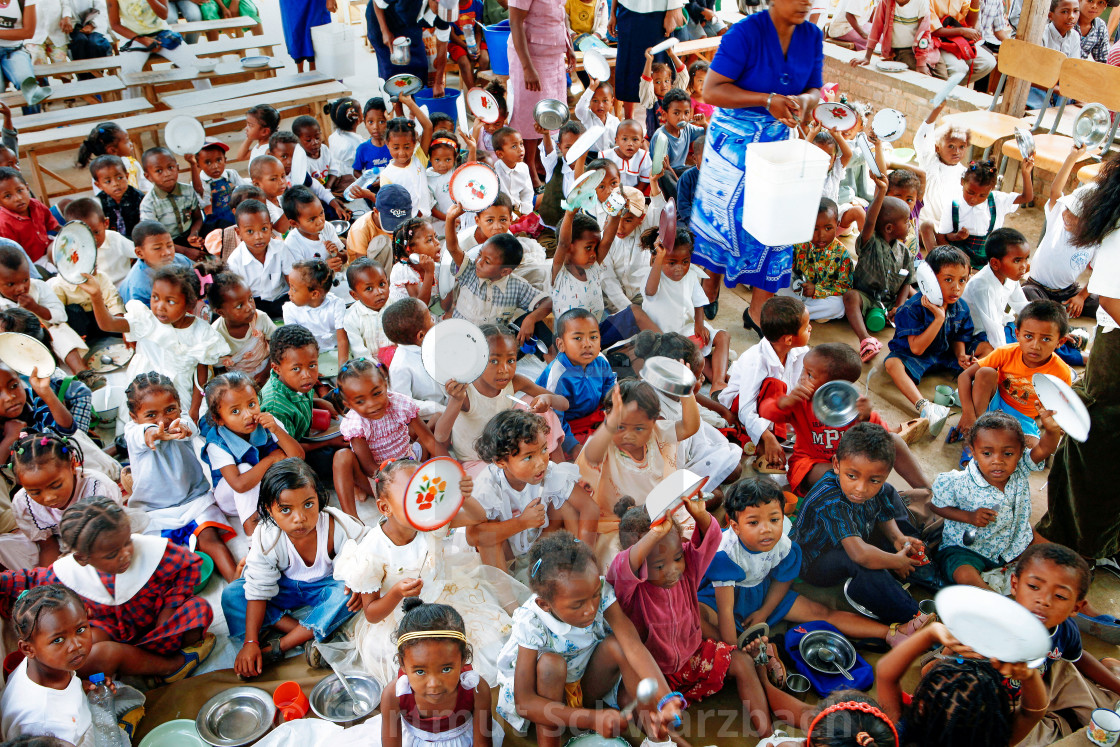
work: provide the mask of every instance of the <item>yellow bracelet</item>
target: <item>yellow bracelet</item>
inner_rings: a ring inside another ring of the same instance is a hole
[[[982,9],[978,6],[973,6],[969,8],[969,12],[978,12]]]

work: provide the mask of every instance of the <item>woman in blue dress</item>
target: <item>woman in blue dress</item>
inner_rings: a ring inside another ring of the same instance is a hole
[[[283,33],[288,53],[296,63],[298,72],[315,69],[314,52],[311,37],[311,27],[329,24],[333,21],[330,14],[338,9],[336,0],[280,0],[280,7]]]
[[[711,299],[718,293],[719,275],[730,288],[740,283],[753,287],[752,304],[744,313],[744,326],[756,329],[763,303],[778,290],[789,286],[792,266],[791,246],[765,246],[749,234],[741,225],[747,188],[744,177],[745,150],[752,143],[788,139],[791,127],[807,120],[819,99],[822,82],[823,34],[817,26],[805,22],[812,8],[811,0],[771,0],[768,12],[757,13],[735,24],[722,40],[705,81],[704,101],[717,107],[709,125],[700,174],[696,188],[691,223],[695,238],[693,261],[714,275],[705,285]],[[750,190],[766,189],[767,185],[751,184]]]

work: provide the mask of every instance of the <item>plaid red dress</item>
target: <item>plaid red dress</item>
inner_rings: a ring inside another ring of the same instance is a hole
[[[169,654],[182,649],[182,637],[189,631],[208,628],[213,619],[213,611],[207,602],[193,595],[193,590],[201,578],[201,559],[180,545],[168,542],[163,556],[148,582],[130,599],[122,605],[100,604],[84,596],[78,588],[74,590],[83,600],[91,624],[102,630],[114,641],[131,645],[158,654]],[[44,584],[61,583],[52,568],[39,568],[0,572],[0,614],[9,618],[12,606],[21,591]],[[97,571],[98,577],[109,593],[113,593],[115,577]],[[166,613],[166,619],[159,619]]]

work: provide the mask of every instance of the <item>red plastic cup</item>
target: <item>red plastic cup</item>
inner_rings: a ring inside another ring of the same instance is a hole
[[[330,414],[327,410],[319,409],[312,409],[311,427],[313,432],[317,432],[326,430],[330,426],[331,418]]]
[[[299,684],[292,681],[282,683],[276,689],[273,695],[274,703],[283,716],[285,722],[305,717],[310,707],[308,699]]]

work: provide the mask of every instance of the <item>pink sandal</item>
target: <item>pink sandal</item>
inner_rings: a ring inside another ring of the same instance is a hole
[[[881,350],[882,346],[881,342],[877,339],[873,337],[868,337],[861,340],[859,353],[862,362],[866,363],[873,359]]]

